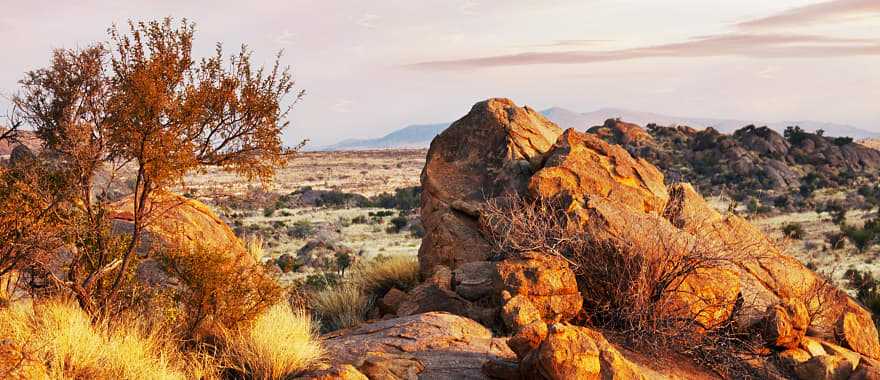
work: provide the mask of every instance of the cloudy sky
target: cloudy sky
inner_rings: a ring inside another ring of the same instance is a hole
[[[107,26],[130,19],[148,19],[168,16],[189,18],[198,24],[197,50],[207,54],[218,40],[231,49],[245,42],[256,51],[257,61],[267,62],[280,48],[285,51],[283,61],[292,67],[298,86],[308,93],[290,116],[294,125],[285,138],[290,144],[309,137],[315,145],[329,144],[345,138],[375,137],[408,124],[450,121],[462,116],[474,102],[490,97],[508,97],[538,109],[559,106],[585,112],[608,106],[677,115],[774,121],[811,119],[851,124],[880,132],[880,0],[662,0],[505,0],[381,0],[367,1],[293,0],[249,1],[203,0],[106,1],[94,0],[20,1],[0,0],[0,42],[5,48],[0,64],[0,93],[7,97],[15,92],[24,71],[47,65],[51,49],[76,47],[105,38]],[[0,109],[9,108],[3,98]]]

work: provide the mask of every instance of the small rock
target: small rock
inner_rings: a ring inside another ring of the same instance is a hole
[[[537,321],[542,321],[542,317],[539,311],[526,296],[518,295],[506,302],[502,309],[502,319],[508,328],[516,334],[520,329]]]
[[[862,359],[854,371],[849,380],[880,380],[880,366],[877,362],[870,359]]]
[[[797,376],[801,380],[847,380],[853,371],[852,363],[840,356],[820,355],[813,358],[795,367],[794,370]]]
[[[763,335],[769,345],[774,347],[787,348],[796,348],[805,335],[809,322],[809,316],[806,307],[802,301],[794,299],[786,299],[781,303],[768,307],[764,318]]]
[[[358,369],[371,380],[418,380],[420,373],[426,368],[419,360],[412,356],[406,355],[399,355],[383,353],[372,353],[365,358],[362,364],[358,366]]]
[[[404,300],[407,296],[406,293],[396,288],[392,288],[379,300],[378,304],[379,308],[383,315],[386,314],[397,314],[398,307]]]
[[[823,347],[821,342],[811,337],[806,337],[801,340],[800,347],[809,353],[811,357],[826,355],[828,354]]]
[[[572,379],[634,379],[646,379],[645,373],[651,372],[638,367],[628,360],[598,332],[587,328],[562,324],[555,324],[549,328],[547,338],[521,362],[520,369],[522,378],[555,380]]]
[[[809,361],[812,357],[808,352],[802,349],[798,348],[793,348],[781,352],[777,354],[780,361],[787,367],[792,369],[804,362]]]
[[[529,352],[538,347],[546,337],[548,332],[548,326],[542,321],[537,321],[523,328],[515,335],[508,340],[507,344],[520,360],[527,356]]]
[[[453,274],[454,281],[453,286],[456,292],[464,298],[470,301],[475,301],[485,297],[490,296],[496,291],[496,282],[493,275],[496,271],[494,262],[484,261],[476,261],[462,264],[456,268]]]
[[[349,364],[344,364],[335,366],[328,369],[312,372],[295,378],[298,380],[368,380],[367,376],[360,372],[353,366]]]
[[[517,363],[503,360],[493,359],[484,363],[481,369],[482,373],[492,379],[509,380],[516,380],[521,378],[519,371],[519,367]]]

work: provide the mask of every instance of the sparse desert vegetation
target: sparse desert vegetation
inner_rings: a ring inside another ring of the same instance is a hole
[[[7,99],[10,110],[0,127],[0,379],[411,380],[412,379],[646,379],[880,380],[880,152],[875,139],[857,140],[878,133],[821,121],[755,123],[730,119],[683,118],[610,108],[581,114],[557,107],[537,111],[505,97],[477,102],[455,122],[406,126],[377,140],[329,128],[345,118],[347,124],[387,92],[399,88],[444,94],[418,73],[444,79],[443,87],[457,88],[456,78],[492,67],[485,80],[505,79],[507,66],[527,66],[529,85],[544,73],[531,68],[553,62],[555,68],[574,64],[602,64],[595,81],[628,79],[612,74],[616,61],[626,61],[628,75],[645,58],[667,58],[672,53],[692,59],[686,80],[665,77],[677,89],[643,89],[664,99],[671,92],[679,103],[708,105],[680,94],[678,89],[727,69],[691,70],[716,56],[736,56],[745,72],[753,60],[809,57],[819,62],[826,50],[871,59],[876,47],[869,38],[769,34],[769,26],[830,24],[843,14],[880,13],[880,7],[834,7],[844,0],[812,4],[764,19],[736,23],[729,36],[720,33],[676,43],[578,51],[570,48],[595,39],[522,46],[541,51],[388,65],[404,48],[385,44],[381,60],[368,60],[370,40],[400,27],[389,14],[343,15],[358,27],[357,40],[350,33],[329,33],[324,24],[310,32],[329,40],[345,34],[347,60],[318,68],[317,84],[329,77],[345,86],[348,98],[319,88],[320,127],[344,139],[334,147],[388,147],[364,151],[310,151],[286,134],[304,97],[281,51],[272,57],[257,55],[245,44],[230,53],[222,43],[198,43],[196,23],[171,17],[111,24],[103,40],[54,49],[47,64],[28,70]],[[254,46],[286,46],[309,60],[332,56],[333,46],[305,44],[289,30],[256,39]],[[436,106],[416,97],[370,110],[377,126],[392,107],[420,113]],[[755,90],[731,109],[758,103],[767,115],[783,111]],[[762,82],[787,80],[799,70],[767,68],[754,76]],[[347,87],[354,73],[368,66],[372,88]],[[439,29],[432,19],[394,35],[395,39]],[[455,7],[455,16],[479,15],[486,9],[475,2]],[[608,113],[665,120],[644,127]],[[430,55],[454,50],[474,42],[457,37]],[[584,91],[584,97],[620,98],[620,92]],[[0,19],[0,31],[16,30],[25,23]],[[252,33],[264,20],[226,28]],[[834,111],[864,117],[859,103]],[[518,4],[506,6],[504,20],[517,21]],[[494,34],[478,41],[482,49],[502,40]],[[785,107],[810,97],[785,95]],[[387,74],[407,69],[406,81]],[[580,77],[555,75],[567,85]],[[473,18],[488,27],[494,17]],[[321,14],[322,24],[339,12]]]

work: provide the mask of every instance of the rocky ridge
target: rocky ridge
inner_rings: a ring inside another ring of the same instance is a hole
[[[419,255],[422,273],[431,280],[410,292],[407,302],[417,306],[397,310],[397,315],[441,311],[463,315],[512,334],[508,344],[518,358],[515,362],[487,364],[487,372],[511,370],[525,378],[639,378],[656,378],[651,369],[614,355],[621,350],[602,336],[602,332],[570,324],[590,312],[579,299],[589,290],[579,287],[580,280],[567,261],[544,251],[509,257],[499,256],[479,227],[480,212],[488,200],[519,193],[533,199],[565,199],[570,213],[593,231],[597,239],[612,238],[632,241],[646,259],[659,252],[643,232],[659,230],[659,235],[675,237],[674,241],[709,241],[719,248],[747,253],[737,263],[689,275],[679,289],[688,289],[675,301],[690,307],[682,311],[707,328],[730,319],[741,330],[766,329],[771,350],[757,366],[782,371],[826,370],[845,361],[857,369],[856,355],[866,364],[880,357],[880,345],[870,314],[849,297],[781,251],[755,227],[736,215],[723,215],[710,208],[690,184],[666,184],[663,174],[646,159],[633,157],[623,148],[606,142],[592,134],[568,130],[564,132],[528,107],[520,108],[507,99],[492,99],[480,103],[433,141],[422,176],[422,218],[427,232]],[[801,355],[793,368],[774,368],[774,357],[782,357],[809,339],[853,353],[848,360],[844,354],[816,360]],[[631,141],[650,139],[630,128]],[[423,287],[432,287],[438,291],[426,292]],[[810,318],[805,327],[804,310]],[[563,355],[575,352],[569,360]]]
[[[701,189],[715,194],[721,191],[736,193],[745,191],[806,192],[817,188],[839,186],[859,179],[868,180],[875,179],[880,165],[880,152],[846,138],[834,138],[795,129],[785,136],[768,127],[745,126],[728,135],[711,128],[699,130],[685,126],[666,127],[650,124],[644,129],[636,125],[615,119],[609,119],[601,126],[592,127],[587,131],[613,144],[619,144],[634,156],[644,158],[658,166],[666,175],[676,180],[692,182]]]

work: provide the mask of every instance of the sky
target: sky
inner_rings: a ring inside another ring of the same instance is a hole
[[[53,48],[75,48],[106,39],[106,29],[113,24],[166,17],[186,18],[197,23],[196,54],[206,55],[221,41],[231,55],[243,42],[253,49],[255,63],[270,64],[277,51],[284,50],[282,63],[291,67],[298,89],[305,89],[306,97],[294,107],[284,141],[290,145],[309,138],[311,146],[328,145],[347,138],[376,137],[410,124],[452,121],[466,114],[473,103],[492,97],[509,97],[519,104],[541,109],[557,106],[585,112],[608,106],[674,115],[772,121],[813,120],[850,124],[867,130],[880,131],[880,0],[577,0],[507,1],[467,0],[374,0],[370,1],[298,0],[245,1],[205,0],[104,1],[100,0],[28,1],[0,0],[0,41],[5,51],[0,63],[0,110],[6,110],[24,72],[46,66]]]

